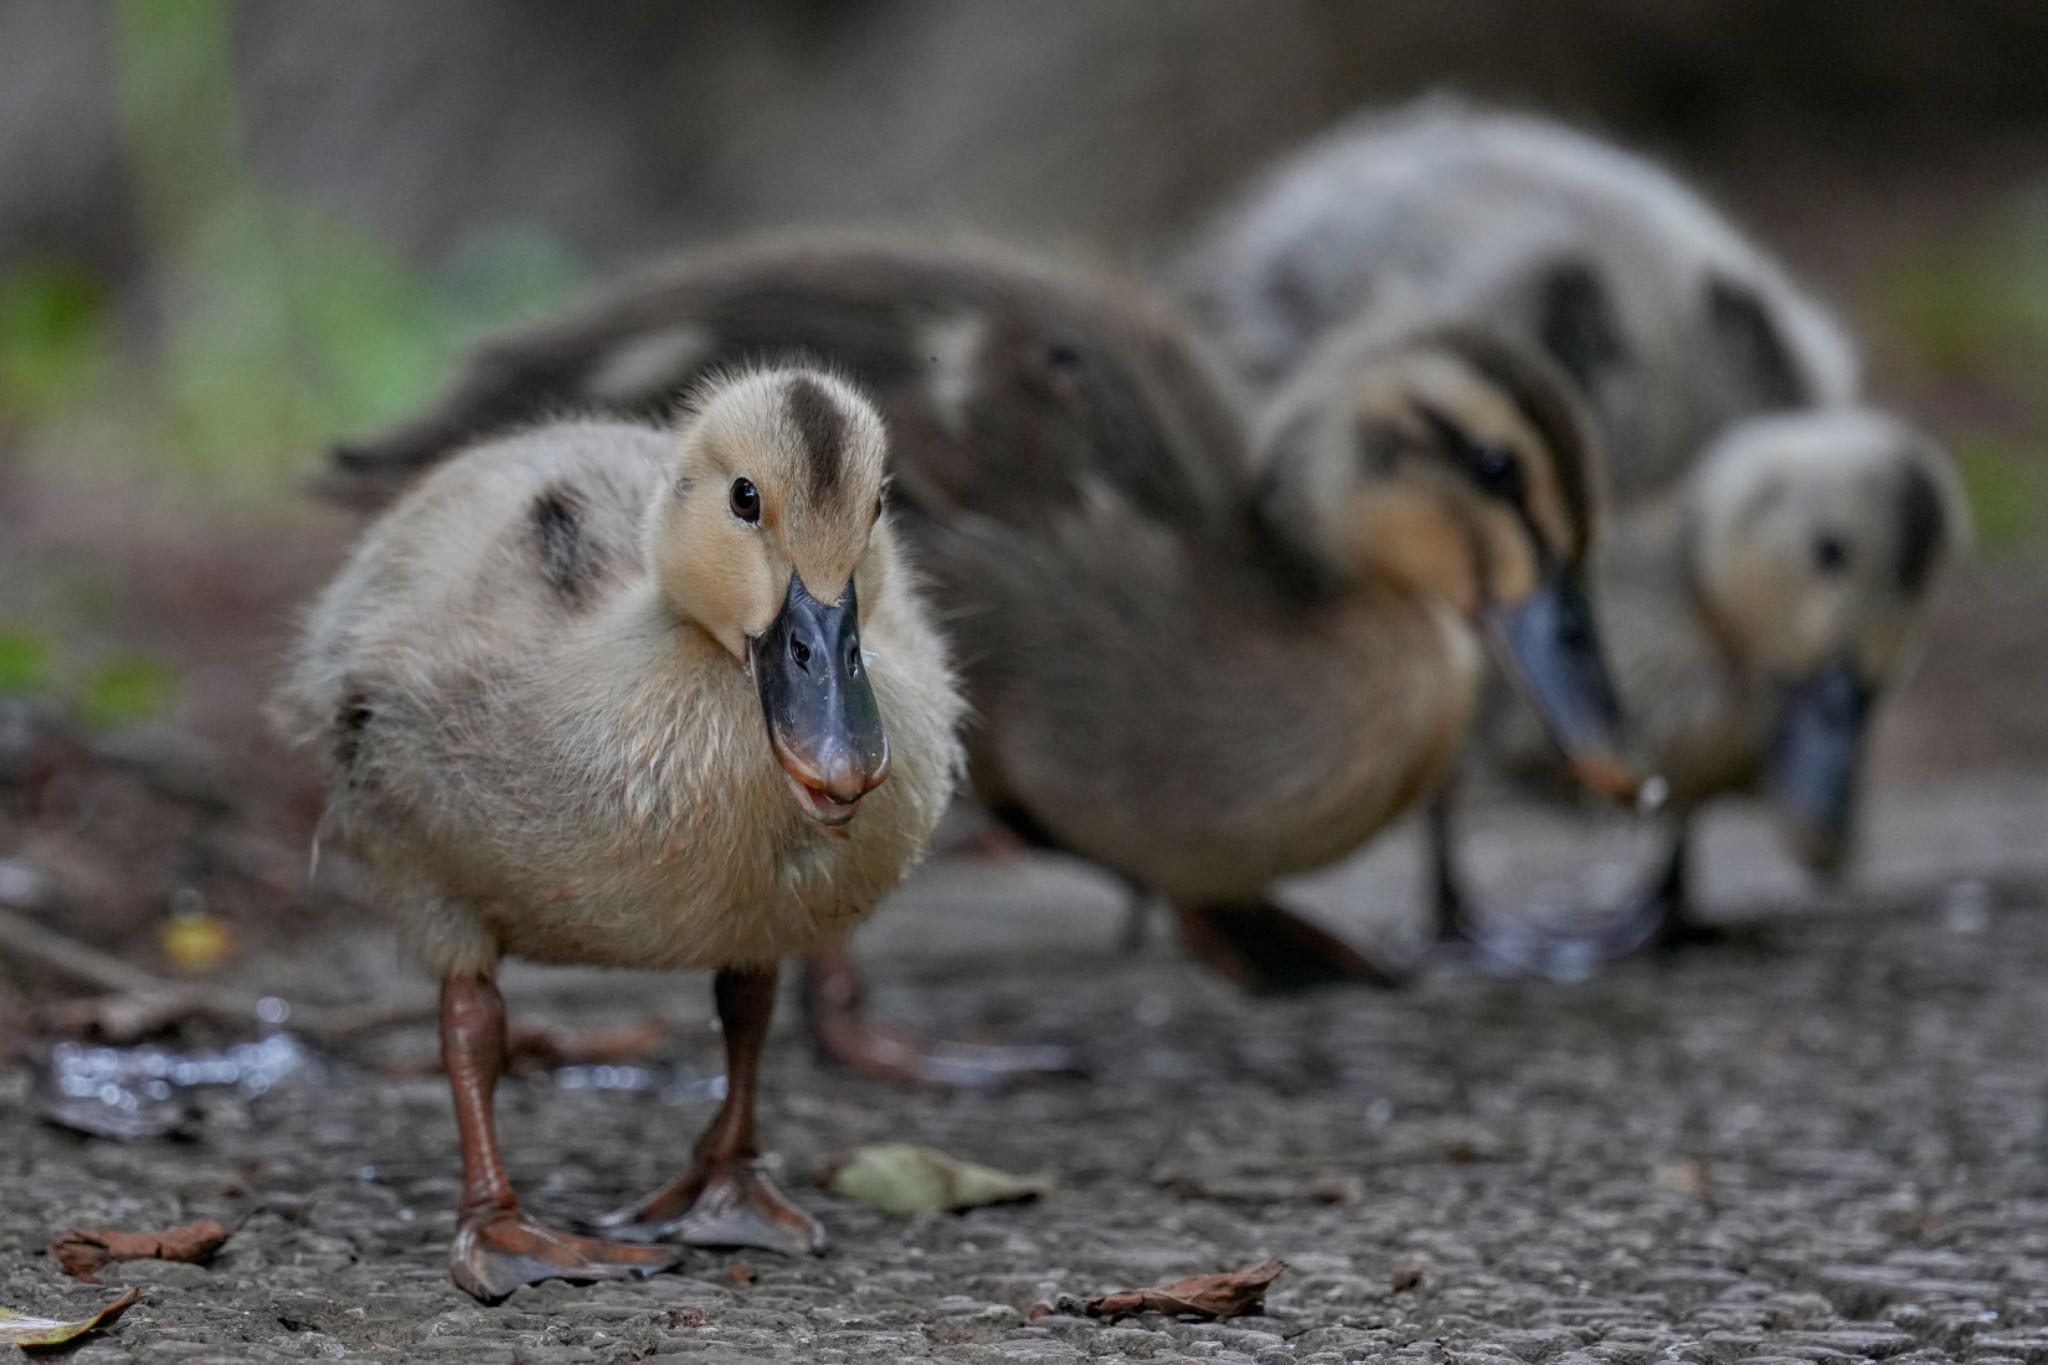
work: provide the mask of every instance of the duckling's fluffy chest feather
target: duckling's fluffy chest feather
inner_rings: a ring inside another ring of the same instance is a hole
[[[772,961],[840,934],[875,904],[915,855],[923,822],[906,816],[902,791],[877,790],[849,826],[831,831],[798,811],[767,742],[751,680],[713,644],[649,622],[648,635],[620,659],[622,640],[574,648],[533,677],[516,680],[470,722],[524,739],[499,762],[471,772],[494,791],[472,790],[463,838],[438,843],[487,853],[450,859],[449,873],[474,875],[471,902],[507,952],[544,960],[669,967]],[[680,656],[664,668],[661,653]]]
[[[665,968],[766,963],[841,935],[902,876],[943,811],[959,766],[952,730],[959,708],[938,640],[906,592],[887,594],[864,615],[869,676],[892,744],[892,774],[843,830],[829,830],[801,812],[770,749],[753,680],[711,636],[672,615],[648,581],[639,553],[639,512],[654,480],[656,433],[591,425],[584,441],[523,437],[452,462],[378,525],[314,611],[280,709],[328,769],[331,831],[374,869],[431,965],[442,973],[486,969],[504,953],[546,961]]]

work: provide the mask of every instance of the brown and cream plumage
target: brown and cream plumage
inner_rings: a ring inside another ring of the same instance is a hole
[[[1370,964],[1273,910],[1270,882],[1348,853],[1435,782],[1464,734],[1486,632],[1555,661],[1564,624],[1518,613],[1580,564],[1596,521],[1594,454],[1562,382],[1539,361],[1501,368],[1502,349],[1477,332],[1425,329],[1337,341],[1327,373],[1351,406],[1303,400],[1249,441],[1224,381],[1186,325],[1158,299],[1097,276],[993,251],[865,241],[809,241],[722,252],[627,283],[567,318],[485,344],[439,404],[389,435],[339,451],[334,478],[368,499],[477,437],[551,411],[661,412],[704,371],[746,357],[814,357],[874,392],[892,430],[893,498],[930,577],[977,717],[966,735],[977,794],[1027,836],[1083,855],[1178,904],[1197,943],[1245,976],[1288,976],[1281,948],[1314,939],[1322,973],[1371,974]],[[1543,683],[1599,781],[1628,782],[1609,753],[1598,669],[1549,669]]]

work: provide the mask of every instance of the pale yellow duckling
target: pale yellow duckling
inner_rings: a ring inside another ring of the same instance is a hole
[[[879,415],[851,385],[817,371],[771,368],[704,383],[675,431],[588,420],[536,426],[477,445],[432,472],[378,521],[310,614],[279,704],[287,725],[319,758],[330,788],[327,833],[367,863],[443,984],[442,1037],[464,1149],[463,1196],[450,1270],[460,1287],[490,1302],[537,1278],[597,1279],[663,1268],[677,1252],[557,1233],[520,1210],[497,1152],[491,1098],[503,1056],[504,1011],[492,977],[502,957],[641,968],[713,968],[728,1052],[728,1097],[683,1176],[638,1206],[604,1221],[618,1238],[800,1250],[822,1247],[823,1231],[755,1170],[755,1085],[781,958],[836,942],[913,864],[950,798],[961,762],[953,728],[961,710],[940,639],[922,609],[882,502],[886,439]]]
[[[1889,416],[1859,408],[1753,418],[1713,442],[1676,495],[1619,519],[1596,559],[1595,580],[1622,698],[1643,748],[1670,785],[1671,852],[1636,906],[1588,940],[1530,938],[1517,950],[1534,964],[1614,955],[1649,941],[1675,941],[1700,931],[1689,911],[1685,858],[1690,817],[1703,803],[1726,794],[1754,793],[1772,802],[1795,853],[1815,872],[1834,874],[1850,852],[1865,739],[1876,701],[1906,667],[1939,578],[1969,539],[1968,514],[1950,463],[1931,439]],[[1503,710],[1481,750],[1511,775],[1532,779],[1555,767],[1535,729]]]

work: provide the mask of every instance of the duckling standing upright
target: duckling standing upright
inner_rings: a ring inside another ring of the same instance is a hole
[[[843,936],[910,867],[949,801],[960,762],[954,730],[960,709],[940,640],[926,619],[881,504],[885,439],[879,415],[850,385],[816,372],[768,369],[706,384],[676,432],[605,422],[547,424],[489,442],[440,467],[376,524],[312,612],[280,702],[288,727],[319,755],[330,787],[329,830],[370,866],[442,984],[442,1039],[462,1142],[464,1178],[451,1275],[469,1293],[490,1302],[535,1279],[603,1279],[665,1268],[678,1254],[645,1241],[818,1250],[824,1234],[755,1168],[754,1113],[760,1053],[773,1007],[778,961]],[[492,976],[507,954],[548,962],[660,968],[713,967],[728,1056],[728,1095],[684,1173],[646,1201],[601,1222],[621,1243],[569,1235],[537,1223],[518,1206],[497,1149],[491,1099],[504,1054],[504,1008]]]
[[[1595,455],[1563,380],[1540,359],[1517,365],[1480,332],[1419,329],[1347,347],[1331,359],[1332,401],[1275,424],[1253,449],[1196,338],[1159,300],[1090,275],[987,252],[863,242],[801,242],[717,255],[624,286],[585,311],[484,345],[444,398],[411,424],[338,453],[336,476],[369,500],[478,436],[556,409],[659,410],[706,369],[752,354],[812,354],[844,367],[878,394],[895,432],[893,489],[954,639],[977,720],[967,737],[977,795],[1026,839],[1078,854],[1173,902],[1190,945],[1236,977],[1270,986],[1385,976],[1372,961],[1274,904],[1271,883],[1346,855],[1428,791],[1458,748],[1471,709],[1484,638],[1528,679],[1556,734],[1596,782],[1634,786],[1611,752],[1612,704],[1593,636],[1574,607],[1576,576],[1597,519]],[[836,1055],[869,1069],[934,1078],[918,1056],[847,1045]]]

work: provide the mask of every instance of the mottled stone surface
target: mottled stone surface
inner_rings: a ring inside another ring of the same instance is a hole
[[[820,1070],[786,1017],[771,1053],[766,1126],[799,1201],[829,1222],[835,1249],[820,1261],[695,1253],[677,1273],[639,1284],[531,1289],[490,1310],[454,1292],[442,1269],[455,1176],[452,1125],[440,1082],[399,1065],[432,1052],[430,1032],[408,1028],[254,1100],[209,1101],[193,1140],[122,1145],[72,1138],[31,1121],[19,1071],[0,1083],[0,1303],[45,1313],[85,1307],[115,1292],[65,1282],[40,1247],[59,1225],[151,1226],[216,1215],[239,1229],[212,1268],[131,1263],[106,1275],[149,1295],[114,1330],[69,1358],[83,1364],[324,1359],[541,1362],[684,1361],[1393,1361],[1608,1365],[1790,1361],[2048,1361],[2048,921],[2037,880],[1892,911],[1791,917],[1753,943],[1624,966],[1573,988],[1438,972],[1412,991],[1252,1001],[1199,974],[1166,944],[1118,956],[1114,900],[1091,882],[1000,867],[940,871],[869,937],[883,1006],[915,1021],[1068,1037],[1088,1044],[1099,1079],[985,1097],[898,1094]],[[606,1208],[666,1177],[710,1111],[703,1094],[582,1090],[540,1079],[509,1082],[499,1105],[513,1172],[533,1208],[559,1218]],[[911,1138],[1010,1169],[1053,1171],[1062,1189],[1035,1205],[897,1220],[830,1200],[803,1175],[840,1144]],[[1262,1316],[1218,1325],[1026,1315],[1032,1303],[1277,1257],[1290,1261]],[[685,1021],[661,1067],[668,1079],[716,1070],[703,981],[531,972],[512,980],[513,1007],[614,1020],[659,1005]],[[341,943],[301,966],[306,985],[392,971],[389,950]],[[1350,883],[1359,897],[1403,895],[1392,876]]]

